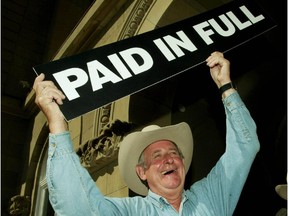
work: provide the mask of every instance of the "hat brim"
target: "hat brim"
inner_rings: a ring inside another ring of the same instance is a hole
[[[287,200],[287,184],[280,184],[282,185],[277,185],[275,188],[275,190],[279,196],[283,199]]]
[[[160,140],[169,140],[173,142],[178,146],[182,153],[184,157],[184,162],[186,173],[187,173],[190,166],[192,160],[193,148],[193,139],[191,130],[188,124],[184,122],[178,124],[159,128],[159,129],[144,132],[140,131],[132,133],[126,136],[120,144],[118,160],[120,173],[124,181],[128,187],[136,193],[141,195],[146,196],[148,192],[148,188],[142,183],[136,172],[136,166],[138,163],[139,158],[144,149],[150,144]]]

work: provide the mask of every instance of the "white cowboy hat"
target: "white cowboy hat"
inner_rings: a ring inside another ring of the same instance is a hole
[[[191,130],[188,124],[184,122],[181,123],[164,127],[160,127],[156,125],[151,125],[144,128],[140,131],[131,133],[124,138],[120,145],[118,160],[120,173],[122,176],[124,181],[129,188],[138,194],[146,196],[148,192],[148,188],[144,185],[138,176],[135,169],[138,163],[140,155],[146,147],[155,142],[161,140],[169,140],[175,143],[181,151],[184,157],[184,163],[187,174],[192,159],[193,147],[193,139]]]

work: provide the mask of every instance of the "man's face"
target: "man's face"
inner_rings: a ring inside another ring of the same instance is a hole
[[[176,146],[170,141],[166,140],[162,140],[151,144],[144,150],[144,158],[145,168],[141,167],[136,168],[139,176],[142,180],[147,180],[148,184],[150,188],[153,192],[161,195],[169,193],[174,193],[177,191],[182,193],[184,187],[185,175],[185,170],[183,160],[180,155],[178,151]]]

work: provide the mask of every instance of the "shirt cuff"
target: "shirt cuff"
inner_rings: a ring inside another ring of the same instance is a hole
[[[50,156],[54,155],[54,156],[58,155],[62,155],[67,154],[74,152],[74,149],[70,134],[71,133],[67,131],[65,132],[64,132],[56,134],[49,134],[49,154]]]
[[[231,112],[232,111],[244,105],[244,104],[238,93],[239,92],[234,92],[231,94],[223,100],[223,103],[226,109]]]

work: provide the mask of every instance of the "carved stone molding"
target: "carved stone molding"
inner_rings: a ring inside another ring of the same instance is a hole
[[[97,111],[99,112],[98,115],[99,115],[98,122],[95,122],[96,126],[97,124],[97,129],[96,134],[99,135],[101,134],[106,125],[108,125],[111,118],[111,114],[112,104],[116,102],[114,102],[109,104],[108,104],[102,107]]]
[[[138,0],[135,5],[133,9],[122,30],[122,31],[119,36],[118,40],[125,39],[134,36],[136,32],[138,27],[143,19],[146,13],[150,7],[153,2],[153,0]]]
[[[88,169],[88,170],[92,168],[93,171],[95,171],[95,167],[98,170],[105,166],[109,163],[116,159],[117,159],[119,148],[119,144],[125,135],[132,131],[135,127],[135,125],[131,123],[125,122],[116,119],[113,123],[106,124],[102,131],[102,132],[99,136],[92,139],[81,145],[76,151],[77,154],[80,158],[81,163],[84,167]]]
[[[28,216],[29,214],[30,205],[31,201],[29,196],[23,196],[17,195],[13,197],[10,200],[9,214],[12,215],[17,215]]]

